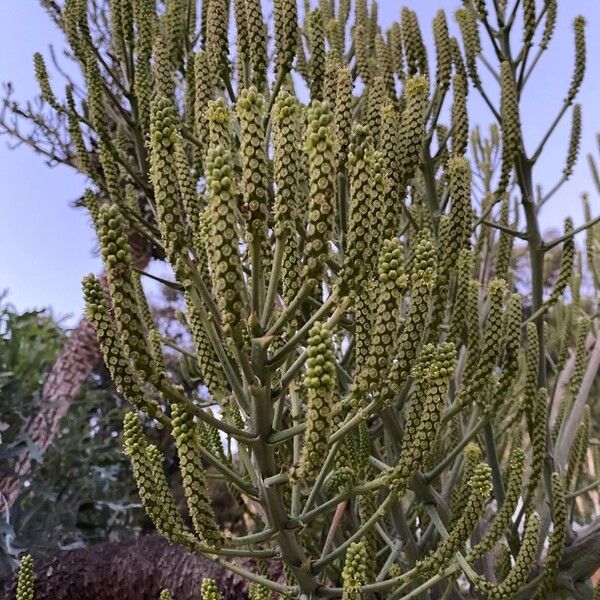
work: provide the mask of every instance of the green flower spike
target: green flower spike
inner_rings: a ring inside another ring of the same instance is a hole
[[[419,74],[426,76],[428,75],[428,63],[426,49],[423,40],[416,12],[404,6],[401,11],[401,21],[403,44],[406,60],[408,75],[413,76]]]
[[[467,312],[466,308],[469,294],[469,284],[473,267],[473,260],[471,251],[467,249],[462,249],[459,254],[457,264],[457,283],[455,299],[453,304],[448,336],[448,340],[454,342],[458,346],[466,326],[466,322]]]
[[[403,270],[403,262],[402,251],[398,240],[386,240],[383,245],[378,264],[378,282],[375,292],[376,306],[373,317],[373,325],[367,361],[359,366],[360,372],[357,376],[356,382],[363,392],[367,391],[385,376],[389,368],[391,357],[391,349],[398,327],[400,308],[403,292],[409,280]]]
[[[22,556],[20,563],[15,600],[34,600],[34,594],[35,590],[34,585],[34,579],[35,579],[33,567],[34,567],[33,558],[30,554]]]
[[[372,80],[369,86],[366,96],[366,100],[367,104],[365,114],[365,125],[373,143],[376,147],[379,141],[381,122],[381,111],[383,106],[389,99],[386,92],[384,79],[380,76],[376,76]]]
[[[516,449],[510,462],[505,498],[493,521],[481,540],[471,551],[467,557],[467,561],[471,563],[492,549],[496,543],[509,528],[512,522],[512,516],[515,511],[522,492],[523,477],[525,462],[525,453],[520,449]]]
[[[195,531],[202,540],[211,547],[216,549],[220,548],[223,542],[207,492],[205,471],[201,461],[201,456],[198,444],[198,436],[195,423],[184,407],[174,403],[172,407],[172,434],[176,441],[184,489],[188,507]]]
[[[287,73],[291,70],[294,57],[295,57],[299,41],[298,13],[297,6],[297,0],[274,0],[275,36],[275,43],[276,53],[275,62],[277,74]]]
[[[521,138],[521,128],[519,112],[519,101],[514,77],[510,63],[504,60],[501,64],[500,76],[501,90],[502,142],[502,163],[500,176],[500,180],[498,186],[500,192],[504,192],[508,184],[508,181],[514,160],[522,145]]]
[[[229,30],[230,0],[211,0],[208,3],[206,23],[206,40],[205,49],[215,64],[219,72],[227,74],[229,70],[229,60],[228,56],[229,52],[228,33]]]
[[[163,468],[163,458],[157,447],[149,443],[143,432],[142,426],[137,415],[132,411],[125,415],[123,432],[125,452],[129,455],[132,464],[132,468],[142,503],[149,517],[159,532],[172,542],[182,544],[189,547],[194,545],[194,540],[182,519],[179,513],[166,479]]]
[[[571,129],[567,157],[565,167],[563,170],[563,175],[565,179],[569,179],[573,172],[574,165],[576,164],[580,148],[581,140],[582,119],[581,118],[581,104],[577,104],[573,107]]]
[[[47,104],[58,111],[61,107],[57,101],[51,86],[47,70],[43,56],[39,53],[34,53],[34,70],[36,79],[40,88],[42,97]]]
[[[177,264],[177,257],[184,247],[185,234],[179,187],[179,183],[173,158],[179,138],[180,121],[173,103],[166,98],[158,96],[153,103],[150,128],[150,177],[154,188],[158,225],[165,251],[173,267]]]
[[[232,118],[230,110],[221,97],[219,99],[209,102],[206,113],[208,124],[208,131],[209,149],[213,149],[219,146],[227,150],[232,150],[232,141],[233,137],[232,126]]]
[[[442,92],[446,91],[449,87],[452,68],[452,51],[445,11],[439,10],[436,14],[433,23],[433,28],[436,53],[436,82],[438,89]]]
[[[467,107],[467,90],[468,92],[467,82],[462,75],[456,74],[453,78],[453,102],[451,112],[452,144],[452,154],[455,156],[462,156],[466,153],[468,144],[469,126]]]
[[[156,415],[157,407],[149,401],[138,380],[132,365],[115,328],[114,320],[108,309],[100,281],[94,275],[90,274],[83,279],[83,288],[86,305],[85,314],[94,327],[104,362],[118,391],[135,407],[151,416]]]
[[[574,69],[569,89],[567,93],[566,102],[570,104],[575,98],[580,88],[585,73],[586,65],[586,49],[585,28],[586,22],[583,16],[577,16],[574,21],[573,28],[574,28],[575,50],[575,62]]]
[[[284,251],[281,274],[283,298],[286,305],[290,303],[299,291],[302,283],[301,276],[301,255],[298,231],[300,209],[304,199],[301,186],[304,174],[302,169],[300,124],[301,110],[297,100],[287,92],[280,92],[273,111],[273,137],[274,143],[273,176],[276,187],[274,206],[274,231],[276,238],[284,240]]]
[[[160,600],[172,600],[172,597],[170,592],[168,589],[164,589],[160,592],[159,599]]]
[[[342,172],[347,160],[350,143],[352,128],[353,86],[352,76],[350,70],[346,67],[339,67],[336,82],[337,86],[333,128],[335,133],[335,137],[337,149],[337,161],[338,171]]]
[[[436,279],[436,252],[430,240],[424,238],[418,244],[414,254],[411,278],[411,302],[406,317],[404,321],[395,352],[395,360],[391,367],[387,380],[383,383],[380,395],[384,403],[391,402],[402,385],[409,376],[415,359],[422,345],[428,319],[432,293]]]
[[[448,384],[454,373],[456,361],[454,344],[442,343],[438,349],[432,344],[427,344],[423,347],[417,363],[413,370],[413,376],[416,381],[405,419],[399,462],[388,474],[389,486],[400,495],[403,494],[415,472],[426,464],[435,445],[441,420],[441,414],[445,403]]]
[[[393,68],[394,72],[400,80],[404,80],[404,57],[402,35],[402,30],[400,25],[396,20],[388,31],[388,43],[390,50]]]
[[[482,454],[480,447],[475,442],[469,442],[464,451],[464,461],[462,469],[461,485],[454,488],[452,495],[452,508],[453,514],[458,515],[462,514],[470,493],[469,481],[477,465],[481,462]]]
[[[299,467],[294,475],[298,479],[305,478],[312,480],[318,472],[325,458],[331,427],[331,415],[336,377],[331,332],[320,323],[315,323],[309,333],[307,353],[307,365],[304,383],[307,392],[308,402],[306,418],[307,425],[304,436],[304,443]]]
[[[543,577],[533,597],[533,600],[545,600],[554,586],[554,582],[558,569],[559,563],[563,555],[568,521],[565,499],[565,494],[561,478],[558,473],[553,473],[551,481],[553,506],[552,511],[553,530],[550,536],[548,548],[545,563],[543,569]]]
[[[124,233],[122,219],[118,209],[115,205],[101,206],[98,218],[99,228],[97,233],[106,270],[114,317],[125,351],[134,364],[136,369],[148,380],[159,384],[162,372],[153,359],[146,337],[144,324],[137,297],[138,291],[132,267],[128,240]]]
[[[208,246],[216,292],[225,328],[230,332],[240,332],[245,323],[246,306],[245,283],[239,251],[239,239],[236,215],[237,209],[234,182],[234,176],[230,153],[221,146],[209,150],[207,158],[207,189],[209,198],[210,238]]]
[[[240,122],[240,147],[242,163],[242,173],[241,186],[245,202],[249,215],[248,231],[246,238],[247,243],[262,248],[265,255],[269,250],[267,243],[268,193],[269,180],[267,170],[267,159],[265,151],[265,134],[263,122],[264,100],[254,86],[242,91],[238,100],[236,109]]]
[[[466,58],[468,72],[470,77],[476,85],[480,85],[480,82],[478,73],[476,60],[481,51],[481,44],[479,34],[476,13],[470,8],[462,8],[455,11],[455,18],[460,27]]]
[[[418,567],[425,571],[436,569],[440,574],[445,569],[456,553],[460,551],[475,528],[489,499],[492,490],[491,469],[487,464],[482,462],[477,465],[469,481],[470,492],[462,514],[455,522],[447,537],[439,545]]]
[[[564,228],[565,234],[570,236],[563,244],[559,274],[550,296],[546,302],[547,306],[553,306],[558,300],[564,292],[572,277],[576,251],[573,236],[573,223],[571,218],[566,218]]]
[[[309,171],[310,193],[305,252],[306,259],[305,276],[310,279],[316,279],[320,278],[329,251],[328,246],[332,236],[335,225],[335,150],[332,115],[328,104],[314,101],[309,110],[306,143],[309,159]]]
[[[213,579],[209,578],[203,578],[201,586],[201,600],[222,600],[222,596],[220,593],[216,583]]]
[[[323,18],[320,10],[316,9],[309,14],[308,19],[308,36],[310,52],[310,91],[312,100],[321,100],[325,73],[325,36]]]
[[[534,512],[528,519],[520,550],[515,562],[512,567],[507,576],[499,585],[493,585],[481,577],[473,581],[474,585],[491,600],[513,600],[518,592],[526,582],[530,571],[535,561],[539,541],[538,540],[540,528],[540,517]]]
[[[391,100],[396,100],[396,86],[394,78],[390,48],[386,43],[381,33],[378,33],[375,38],[375,47],[379,74],[385,83],[385,90],[387,97]]]
[[[361,586],[366,583],[368,558],[367,550],[363,542],[354,542],[349,547],[347,551],[342,574],[343,587],[342,600],[360,600],[362,595],[360,591]]]
[[[261,0],[247,0],[246,4],[249,42],[250,50],[250,59],[253,77],[252,81],[258,90],[262,90],[266,83],[267,60],[268,56],[267,45],[267,28],[262,11]]]
[[[401,122],[398,137],[400,145],[399,149],[400,155],[400,175],[399,179],[405,187],[414,176],[415,172],[421,161],[421,150],[423,141],[426,112],[428,101],[429,84],[427,78],[421,75],[416,75],[406,82],[404,93],[406,101],[406,106],[402,114]]]

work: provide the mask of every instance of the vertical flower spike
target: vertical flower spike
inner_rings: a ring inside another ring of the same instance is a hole
[[[125,415],[123,428],[124,448],[125,452],[129,455],[140,498],[145,510],[159,532],[172,542],[190,546],[192,538],[177,509],[163,470],[163,458],[157,447],[149,443],[143,432],[138,416],[133,412],[129,412]]]
[[[512,256],[512,252],[514,237],[509,233],[502,231],[499,236],[495,267],[495,277],[504,279],[508,281],[510,270],[510,264]],[[509,198],[506,194],[502,202],[499,224],[506,227],[509,227]]]
[[[467,249],[462,249],[459,254],[457,264],[457,284],[455,297],[453,305],[447,341],[452,341],[458,346],[466,326],[466,309],[469,293],[469,284],[473,267],[473,260],[471,251]]]
[[[265,134],[263,122],[264,100],[254,86],[242,91],[237,103],[237,111],[240,122],[240,138],[242,166],[242,179],[241,184],[245,204],[249,214],[249,220],[246,240],[248,244],[262,249],[263,259],[266,259],[270,249],[267,245],[268,193],[269,180],[267,170],[267,159],[265,151]]]
[[[215,63],[218,72],[229,75],[229,49],[228,38],[230,7],[230,0],[210,0],[208,3],[206,25],[206,42],[205,49],[207,53]]]
[[[217,296],[225,328],[229,334],[243,334],[242,327],[245,321],[246,309],[245,284],[239,250],[239,239],[236,215],[236,206],[234,176],[230,152],[219,146],[208,151],[206,171],[210,216],[210,238],[208,246]]]
[[[365,254],[372,241],[370,214],[372,209],[371,202],[371,177],[372,155],[367,147],[371,142],[368,129],[360,125],[356,125],[353,135],[348,162],[348,167],[350,183],[350,219],[345,250],[346,258],[343,269],[339,279],[340,293],[344,293],[349,288],[356,288],[364,278],[369,276],[368,266],[365,260]]]
[[[488,287],[488,301],[489,305],[483,339],[477,362],[477,366],[468,378],[465,373],[463,386],[459,392],[456,402],[462,403],[475,401],[481,406],[487,407],[493,380],[493,370],[498,358],[498,352],[503,339],[503,298],[506,291],[506,283],[502,280],[492,280]]]
[[[452,528],[447,538],[443,540],[435,550],[419,564],[419,568],[426,571],[435,568],[440,574],[446,568],[456,553],[460,551],[475,528],[489,499],[492,489],[491,468],[484,462],[478,464],[469,480],[470,492],[463,512]]]
[[[452,142],[452,154],[455,156],[465,156],[468,144],[469,126],[467,107],[467,83],[461,74],[456,74],[453,78],[453,102],[451,112]]]
[[[347,551],[342,574],[343,587],[342,600],[360,600],[362,595],[360,591],[361,586],[365,585],[367,577],[367,567],[368,559],[367,550],[363,542],[354,542],[349,547]]]
[[[525,413],[527,418],[528,430],[531,436],[533,429],[533,415],[535,410],[535,406],[538,387],[539,351],[539,344],[537,328],[534,322],[528,322],[526,328],[527,338],[526,361],[526,378],[524,394],[525,406],[524,405]]]
[[[250,44],[248,33],[247,13],[246,4],[246,0],[234,0],[234,9],[236,32],[237,73],[239,86],[244,88],[249,86]]]
[[[143,375],[146,380],[157,382],[158,372],[150,351],[145,335],[145,328],[141,317],[136,294],[136,289],[131,268],[131,259],[128,241],[123,231],[122,221],[118,208],[114,205],[101,207],[98,219],[99,225],[98,237],[102,255],[107,272],[108,284],[113,305],[114,319],[116,323],[126,352],[133,362],[137,370]]]
[[[252,81],[259,91],[265,87],[268,54],[267,49],[267,27],[264,21],[261,4],[261,0],[247,0],[246,4],[247,12],[248,33],[250,52],[250,60],[253,74]]]
[[[397,235],[400,227],[400,218],[402,207],[402,200],[401,195],[404,191],[400,189],[400,141],[398,132],[400,124],[400,118],[397,111],[391,103],[387,103],[382,108],[379,147],[382,159],[383,175],[388,184],[386,193],[383,199],[383,209],[381,217],[381,228],[377,233],[381,239],[391,239]]]
[[[539,540],[538,540],[540,529],[540,517],[534,512],[528,519],[526,528],[523,537],[521,547],[515,562],[506,578],[498,585],[494,585],[485,580],[482,576],[473,581],[474,585],[481,591],[491,600],[507,600],[513,598],[526,582],[536,558]]]
[[[557,0],[547,0],[545,4],[546,11],[546,15],[543,33],[540,42],[540,49],[543,50],[547,49],[555,31],[557,15]]]
[[[548,307],[553,306],[559,299],[565,290],[572,276],[575,258],[575,245],[573,237],[573,231],[574,229],[572,220],[569,216],[565,221],[564,228],[565,235],[571,236],[564,240],[561,258],[560,269],[558,277],[554,287],[546,303]]]
[[[373,67],[368,40],[367,23],[362,23],[357,20],[355,25],[352,30],[352,36],[355,52],[356,62],[356,66],[358,73],[362,79],[365,86],[369,86],[373,73]]]
[[[428,100],[429,85],[426,76],[416,75],[407,81],[404,92],[406,103],[402,116],[398,138],[400,142],[400,180],[403,186],[407,185],[414,175],[416,169],[421,163],[421,150],[424,134],[425,119]]]
[[[71,144],[75,147],[77,164],[78,168],[88,175],[94,180],[97,176],[95,170],[92,166],[90,155],[86,147],[81,131],[79,119],[77,115],[71,86],[67,86],[66,91],[67,102],[69,109],[67,116],[68,120],[68,128]]]
[[[531,468],[527,492],[526,509],[534,503],[534,495],[542,475],[547,449],[547,426],[548,394],[545,388],[540,388],[536,393],[533,420],[533,431],[531,437],[532,455]]]
[[[465,448],[463,453],[464,457],[462,469],[461,484],[453,489],[452,496],[452,511],[454,515],[462,515],[470,493],[469,481],[473,474],[475,469],[482,459],[482,453],[480,447],[474,442],[470,442]]]
[[[183,407],[175,403],[172,406],[172,433],[176,443],[185,494],[190,515],[196,533],[204,542],[212,548],[219,549],[223,542],[207,492],[206,483],[206,474],[202,465],[196,428],[193,418]]]
[[[287,92],[281,92],[276,101],[273,113],[273,139],[274,143],[273,176],[276,187],[274,206],[275,225],[274,230],[276,238],[285,240],[284,255],[282,263],[282,284],[283,298],[286,305],[290,303],[299,291],[301,284],[301,254],[297,229],[301,200],[301,182],[303,178],[300,155],[301,149],[301,140],[299,122],[301,115],[300,107],[296,99]]]
[[[405,75],[404,68],[404,59],[402,35],[402,30],[400,25],[397,21],[393,23],[388,32],[388,44],[390,48],[393,70],[400,80],[404,80]]]
[[[206,113],[208,124],[208,131],[209,149],[220,147],[230,152],[232,148],[232,119],[230,110],[221,97],[219,99],[209,102]]]
[[[493,548],[502,535],[508,530],[512,523],[512,517],[515,511],[522,492],[523,477],[525,462],[525,455],[522,449],[516,448],[510,462],[505,499],[490,526],[479,543],[469,552],[467,560],[473,562]]]
[[[34,53],[34,70],[36,79],[40,88],[42,98],[48,105],[56,110],[61,109],[60,105],[57,101],[51,86],[50,83],[48,74],[43,56],[39,53]]]
[[[341,67],[338,71],[336,84],[337,86],[333,130],[334,128],[337,150],[337,168],[338,172],[342,172],[346,164],[350,142],[352,127],[353,87],[352,75],[350,71],[347,67]]]
[[[163,245],[168,258],[174,267],[177,263],[177,259],[184,246],[185,236],[180,194],[178,192],[178,182],[174,164],[172,159],[177,141],[180,122],[173,103],[166,98],[158,96],[153,103],[152,108],[150,131],[150,176],[154,189],[158,224]]]
[[[306,147],[309,158],[309,171],[310,193],[305,253],[306,258],[305,275],[308,279],[318,280],[322,273],[324,264],[328,255],[328,244],[331,239],[335,225],[335,150],[331,111],[328,105],[317,100],[312,103],[308,115],[308,123],[306,141]]]
[[[566,98],[567,103],[572,103],[577,95],[584,77],[586,65],[586,51],[585,28],[586,22],[583,16],[577,16],[574,21],[575,53],[575,63],[572,78]]]
[[[155,91],[158,95],[168,99],[173,103],[175,96],[175,71],[176,67],[173,63],[172,56],[166,35],[159,35],[154,38],[153,53],[153,60],[154,66],[153,71]]]
[[[578,428],[570,451],[565,482],[568,489],[576,489],[580,472],[585,463],[587,450],[589,446],[590,426],[591,417],[590,416],[590,407],[586,406],[582,422]]]
[[[445,92],[449,87],[452,68],[452,51],[445,11],[441,9],[436,14],[433,23],[433,28],[436,53],[436,84],[440,92]]]
[[[568,180],[572,176],[574,165],[576,164],[580,148],[581,138],[581,129],[582,125],[581,120],[581,104],[577,104],[573,107],[572,116],[571,131],[565,168],[563,170],[563,177]]]
[[[337,77],[338,71],[341,67],[340,59],[336,57],[333,53],[329,52],[326,57],[324,78],[322,94],[322,100],[328,103],[334,115],[336,110],[337,88]]]
[[[391,368],[387,380],[382,386],[381,397],[385,403],[392,401],[397,391],[408,377],[415,358],[419,353],[423,340],[428,318],[432,291],[436,280],[436,252],[430,240],[423,238],[416,247],[412,264],[411,281],[411,303],[402,328],[395,353],[396,359]]]
[[[134,72],[134,93],[137,103],[141,129],[144,134],[149,131],[151,101],[152,97],[152,82],[150,60],[152,55],[154,27],[154,21],[156,17],[154,0],[137,0],[133,5],[137,35],[136,42],[136,52]]]
[[[421,31],[416,12],[404,6],[401,11],[401,22],[403,46],[406,62],[408,76],[411,77],[418,74],[427,77],[429,72],[427,52],[423,40]]]
[[[533,42],[533,38],[536,27],[536,13],[535,0],[523,0],[522,6],[523,10],[523,42],[525,46],[531,46]]]
[[[194,103],[194,131],[199,144],[199,149],[195,149],[197,153],[195,163],[199,165],[206,152],[208,146],[207,142],[209,125],[207,115],[208,107],[213,95],[215,85],[214,68],[209,56],[204,50],[196,54],[194,61],[195,98]]]
[[[189,293],[184,294],[189,328],[194,344],[196,357],[203,381],[211,394],[215,399],[219,400],[227,393],[228,385],[222,367],[215,352],[201,317],[191,299]]]
[[[29,554],[22,556],[20,563],[15,600],[34,600],[34,595],[35,589],[34,584],[33,557]]]
[[[475,85],[479,85],[480,81],[477,69],[476,60],[481,51],[481,44],[480,40],[476,13],[470,8],[462,8],[455,11],[455,18],[460,27],[466,59],[466,63],[469,76]]]
[[[372,79],[367,92],[366,100],[367,102],[365,124],[367,128],[373,144],[377,145],[379,142],[381,119],[381,113],[382,107],[388,98],[387,97],[383,77],[377,76]]]
[[[381,76],[385,84],[385,92],[387,97],[391,100],[396,100],[396,87],[393,73],[392,60],[389,46],[386,43],[381,33],[379,31],[375,38],[376,57],[380,76]]]
[[[398,239],[384,241],[378,264],[378,283],[374,295],[376,306],[373,317],[373,327],[368,357],[365,365],[358,365],[359,373],[356,378],[356,383],[364,393],[385,376],[389,368],[393,343],[396,337],[402,294],[409,280],[403,270],[403,262],[402,251]]]
[[[296,54],[300,38],[299,37],[297,0],[274,0],[275,36],[275,62],[276,70],[278,77],[290,72],[294,58]]]
[[[583,379],[584,374],[587,362],[587,356],[588,352],[586,346],[586,341],[589,328],[589,322],[586,317],[582,317],[577,320],[576,329],[575,362],[572,376],[569,384],[569,388],[572,394],[576,395],[578,392]]]
[[[307,392],[308,402],[306,418],[307,427],[305,431],[303,447],[299,466],[294,474],[295,478],[313,480],[325,459],[331,426],[332,403],[336,376],[335,372],[333,348],[331,334],[321,323],[315,323],[309,333],[307,353],[307,366],[304,384]]]
[[[504,324],[503,328],[504,342],[504,354],[502,359],[500,376],[495,390],[492,411],[493,415],[504,401],[510,389],[518,374],[518,365],[521,340],[522,316],[522,298],[520,294],[513,294],[511,297],[504,315]]]
[[[471,190],[471,170],[467,159],[461,156],[455,156],[448,161],[447,173],[450,182],[449,187],[450,198],[452,203],[447,225],[440,227],[438,254],[441,267],[438,271],[435,294],[436,300],[431,319],[431,330],[436,333],[443,320],[446,308],[448,292],[450,283],[450,276],[459,257],[461,250],[469,248],[472,225]]]
[[[519,112],[519,104],[516,86],[511,66],[509,62],[505,61],[501,63],[501,106],[502,128],[503,143],[502,144],[502,164],[499,184],[498,185],[499,190],[502,194],[507,187],[514,159],[521,148],[521,128]]]
[[[117,389],[134,407],[145,412],[150,416],[155,416],[158,408],[148,400],[138,381],[128,356],[120,340],[114,325],[114,321],[108,310],[100,281],[93,275],[87,275],[83,281],[83,289],[86,306],[85,311],[86,316],[94,327],[104,361],[109,371],[111,378]]]
[[[222,600],[222,596],[220,593],[216,583],[213,579],[209,578],[203,578],[201,586],[201,600]]]
[[[563,555],[568,521],[564,490],[560,475],[557,473],[552,473],[551,485],[552,487],[552,499],[553,503],[552,510],[553,529],[549,541],[548,549],[545,562],[543,569],[543,577],[534,594],[533,600],[545,600],[553,587],[559,564]]]
[[[320,9],[316,9],[309,14],[308,19],[308,35],[310,54],[310,91],[312,100],[321,100],[325,73],[325,37],[323,19]]]
[[[388,474],[390,487],[400,494],[404,492],[415,472],[426,464],[435,445],[441,420],[441,415],[446,399],[448,384],[455,371],[456,360],[454,344],[444,343],[437,349],[434,344],[425,344],[413,371],[416,383],[412,400],[407,410],[398,464]]]

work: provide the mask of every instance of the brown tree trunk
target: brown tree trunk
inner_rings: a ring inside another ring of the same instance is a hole
[[[35,566],[35,600],[157,600],[161,589],[170,589],[174,600],[200,600],[200,583],[204,577],[211,577],[217,582],[224,600],[243,600],[247,598],[246,592],[248,585],[245,580],[207,559],[190,554],[182,548],[171,544],[159,535],[148,535],[132,541],[94,545],[87,548],[61,552],[49,561]],[[16,586],[16,575],[0,580],[0,600],[13,600]],[[243,565],[253,570],[252,562],[248,561]]]
[[[39,455],[43,455],[59,431],[61,421],[75,399],[82,385],[90,375],[100,358],[100,354],[93,326],[83,317],[66,342],[44,384],[40,401],[40,410],[26,421],[21,431],[21,438],[30,440]],[[0,493],[10,508],[19,495],[23,478],[30,472],[33,458],[28,448],[24,447],[23,452],[7,463],[5,468],[0,469]],[[138,268],[144,268],[148,263],[150,256],[147,241],[139,235],[129,235],[134,265]],[[106,287],[106,278],[102,274],[101,281]]]

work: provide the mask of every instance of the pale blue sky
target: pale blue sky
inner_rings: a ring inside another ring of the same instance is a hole
[[[0,289],[9,288],[9,298],[20,309],[49,306],[59,315],[72,314],[77,318],[83,309],[79,282],[86,272],[100,270],[99,260],[93,254],[95,240],[85,211],[72,209],[70,203],[81,194],[85,185],[83,178],[66,168],[49,169],[41,158],[25,147],[12,151],[7,148],[7,138],[0,138]],[[595,135],[600,129],[600,78],[596,57],[600,55],[600,4],[595,0],[559,0],[559,19],[553,43],[540,64],[526,91],[522,119],[528,149],[534,146],[556,114],[569,83],[573,61],[572,22],[575,15],[582,14],[587,18],[588,67],[585,80],[578,100],[583,106],[582,156],[571,179],[554,198],[544,212],[542,220],[545,228],[560,227],[564,216],[572,214],[577,224],[581,222],[580,193],[590,190],[594,214],[600,213],[600,202],[593,188],[585,158],[586,152],[595,151]],[[18,99],[32,98],[37,92],[32,66],[32,54],[38,50],[48,55],[49,45],[61,48],[62,40],[37,0],[5,1],[0,6],[0,81],[13,81]],[[416,10],[427,36],[426,42],[431,48],[430,24],[436,11],[444,7],[451,21],[452,11],[461,5],[460,0],[380,0],[380,23],[385,27],[398,17],[401,5],[405,4]],[[563,169],[570,116],[552,137],[536,173],[536,181],[549,190]],[[471,95],[472,121],[486,126],[491,117],[473,91]]]

